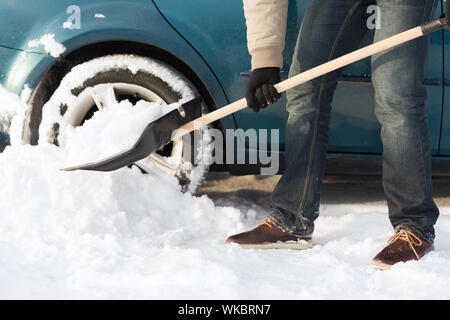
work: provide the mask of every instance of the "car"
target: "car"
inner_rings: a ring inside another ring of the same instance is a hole
[[[0,4],[0,85],[19,95],[27,87],[32,91],[28,101],[31,108],[26,117],[23,140],[27,143],[37,144],[41,134],[47,133],[47,139],[56,144],[62,143],[58,138],[66,125],[81,125],[99,109],[111,88],[119,99],[158,101],[167,104],[200,95],[204,98],[204,113],[210,112],[243,97],[250,72],[250,59],[246,42],[246,28],[242,0],[221,1],[217,0],[168,1],[158,0],[80,0],[76,2],[65,0],[20,1],[4,0]],[[330,127],[327,172],[337,174],[380,174],[381,153],[380,126],[375,117],[373,107],[373,90],[370,79],[370,59],[365,59],[347,67],[339,81],[334,100]],[[450,81],[448,68],[450,57],[445,54],[450,43],[448,32],[440,31],[430,35],[430,61],[425,80],[428,94],[426,105],[431,137],[435,174],[450,174],[450,119],[447,115],[450,111],[448,100]],[[211,126],[223,132],[233,129],[235,134],[229,139],[237,139],[245,145],[246,159],[263,147],[246,143],[246,132],[251,129],[279,130],[279,141],[272,152],[279,153],[279,174],[284,171],[285,125],[287,115],[284,97],[276,104],[257,114],[246,108],[216,122]],[[106,64],[105,68],[91,74],[68,90],[77,97],[91,88],[90,100],[81,103],[57,102],[60,116],[47,120],[42,107],[50,101],[61,85],[61,81],[76,67],[95,68],[100,60]],[[189,184],[193,178],[180,173],[179,167],[174,167],[165,159],[170,156],[182,159],[180,163],[192,161],[193,154],[184,155],[197,146],[182,139],[167,146],[152,157],[153,161]],[[308,1],[290,1],[283,71],[287,73],[297,36]],[[209,170],[228,171],[232,174],[258,174],[263,164],[231,161],[225,161],[202,168],[202,177]],[[147,63],[154,66],[136,73],[130,71],[129,64],[138,65]],[[360,46],[371,43],[374,31],[369,29]],[[441,15],[445,1],[441,1],[435,16]],[[7,133],[3,133],[3,144],[8,143]],[[162,72],[173,76],[164,78]]]

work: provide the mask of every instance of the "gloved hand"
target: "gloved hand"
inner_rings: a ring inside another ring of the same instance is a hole
[[[253,70],[249,81],[246,88],[246,98],[248,106],[254,111],[257,112],[262,108],[266,108],[270,104],[277,102],[281,98],[281,94],[277,92],[273,85],[280,82],[280,68],[276,67],[267,67],[265,68],[260,68]]]

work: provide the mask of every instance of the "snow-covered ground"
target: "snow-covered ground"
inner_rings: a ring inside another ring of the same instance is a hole
[[[82,172],[64,172],[59,169],[70,164],[77,152],[94,153],[100,151],[92,148],[92,136],[98,138],[98,126],[107,125],[116,112],[103,110],[94,116],[87,125],[71,131],[69,145],[61,148],[48,144],[36,146],[22,145],[18,142],[21,113],[11,128],[13,146],[7,147],[0,157],[0,298],[61,299],[135,298],[140,299],[300,299],[304,298],[359,299],[450,298],[450,207],[441,207],[442,214],[437,225],[436,251],[429,254],[422,261],[396,265],[389,271],[376,271],[370,265],[371,258],[381,249],[392,232],[385,206],[365,203],[340,205],[323,203],[321,216],[317,222],[313,249],[302,251],[280,250],[245,250],[236,245],[225,244],[224,240],[230,235],[253,227],[268,214],[268,207],[241,197],[228,197],[226,191],[212,201],[207,194],[199,197],[181,193],[176,179],[163,173],[144,175],[136,169],[125,168],[112,173]],[[4,101],[17,105],[14,110],[26,110],[26,105],[0,88],[0,113],[6,110],[8,118],[14,112],[11,105],[5,106]],[[101,153],[111,146],[106,142],[101,144]],[[138,127],[135,132],[127,131],[129,136],[141,133]],[[140,117],[130,117],[129,121],[136,123]]]

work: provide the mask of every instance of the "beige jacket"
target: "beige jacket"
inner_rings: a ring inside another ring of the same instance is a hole
[[[247,29],[247,38],[248,50],[252,57],[251,66],[252,64],[252,70],[263,67],[282,67],[283,63],[283,59],[282,54],[284,49],[285,41],[288,6],[288,0],[243,0]]]

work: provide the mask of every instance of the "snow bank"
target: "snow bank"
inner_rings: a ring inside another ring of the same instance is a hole
[[[242,223],[239,210],[231,208],[216,208],[210,199],[182,193],[176,178],[157,171],[152,175],[144,175],[137,169],[131,170],[127,168],[111,173],[75,172],[71,173],[59,171],[69,160],[75,162],[80,159],[80,155],[97,156],[102,152],[108,155],[117,151],[117,143],[123,143],[124,137],[133,142],[148,122],[160,116],[163,111],[154,104],[142,101],[133,107],[127,100],[98,112],[81,127],[73,128],[69,135],[71,143],[67,147],[59,148],[50,144],[43,144],[38,146],[20,145],[9,147],[0,156],[0,176],[2,180],[0,193],[0,298],[26,297],[30,298],[47,297],[61,298],[90,296],[97,297],[131,296],[137,297],[147,291],[148,286],[156,284],[149,294],[156,297],[165,288],[170,272],[161,267],[166,264],[176,266],[183,259],[199,255],[199,251],[178,249],[201,235],[209,239],[213,234],[221,234],[234,229]],[[95,287],[113,286],[105,291],[96,289],[81,288],[91,282]],[[11,94],[1,94],[0,99],[7,97],[19,103],[21,99]],[[117,287],[127,288],[131,284],[143,289],[116,291]],[[219,270],[205,266],[205,272],[211,276]],[[160,268],[165,270],[162,277],[154,276],[154,272]],[[190,270],[176,276],[189,278]],[[130,271],[135,267],[142,271],[141,275]],[[111,269],[112,273],[106,276],[103,268]],[[99,133],[98,127],[105,129]]]
[[[138,170],[123,169],[112,173],[67,173],[58,171],[67,154],[51,144],[37,147],[21,146],[6,149],[0,157],[0,175],[2,179],[0,200],[0,298],[23,297],[29,298],[48,297],[60,298],[73,297],[138,297],[143,294],[157,297],[164,288],[171,269],[176,268],[181,259],[188,259],[202,254],[197,250],[188,248],[186,244],[199,238],[210,238],[215,234],[223,234],[241,224],[239,210],[230,208],[215,208],[211,200],[205,197],[196,198],[188,194],[182,194],[175,178],[170,176],[161,177],[141,174]],[[189,278],[190,269],[175,276]],[[213,271],[206,265],[202,268],[213,277]]]
[[[71,146],[60,148],[46,143],[38,146],[20,145],[9,147],[0,156],[0,298],[69,299],[134,299],[295,299],[308,298],[359,299],[450,298],[450,223],[449,210],[444,208],[437,227],[436,251],[429,254],[422,261],[396,265],[391,271],[376,271],[369,266],[370,260],[385,244],[392,231],[387,218],[386,208],[366,205],[325,205],[317,222],[313,249],[305,251],[275,250],[245,250],[236,245],[226,245],[224,241],[228,235],[253,227],[269,211],[243,199],[222,197],[223,206],[217,206],[206,196],[198,197],[181,193],[176,178],[163,174],[143,175],[136,169],[123,169],[110,173],[88,172],[63,172],[58,170],[80,153],[95,154],[88,147],[93,139],[101,139],[101,134],[88,124],[70,133]],[[115,132],[104,123],[120,109],[102,112],[88,121],[105,124],[105,136]],[[20,99],[0,91],[0,102],[10,98],[19,104]],[[133,136],[133,124],[125,135]],[[138,117],[131,116],[127,120],[135,122]],[[145,113],[138,107],[135,114]],[[104,149],[110,148],[105,141]]]

